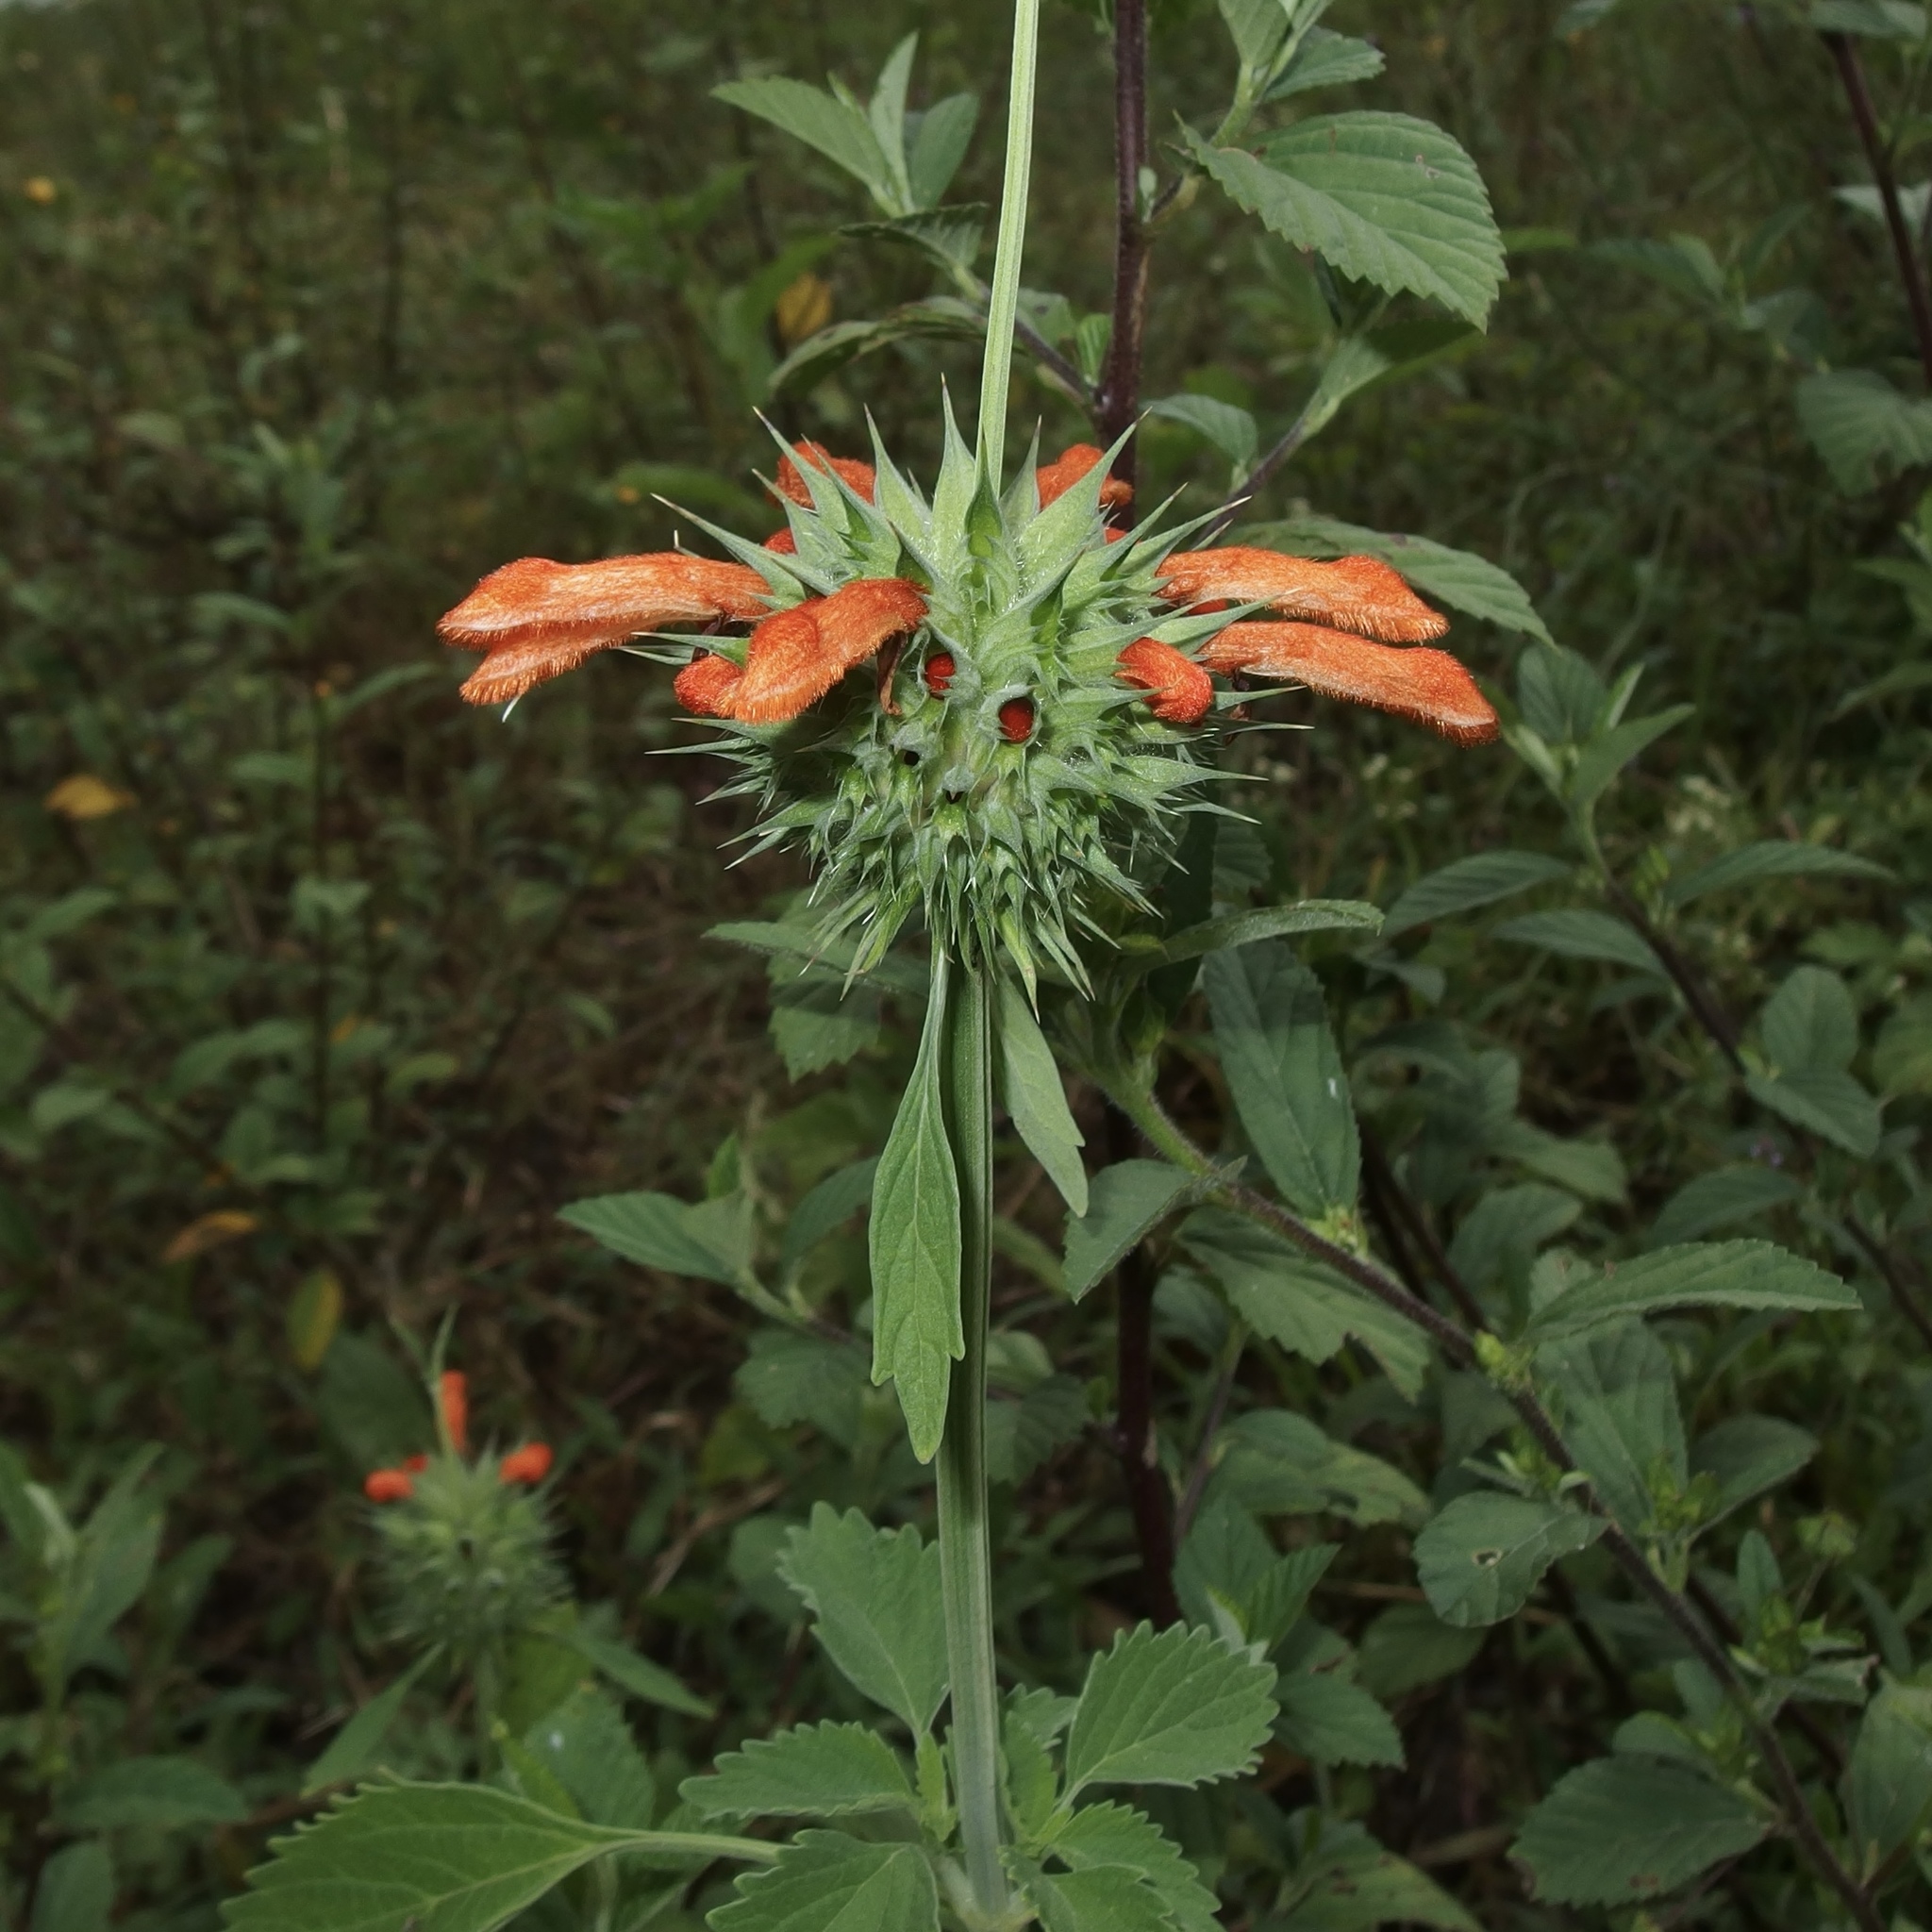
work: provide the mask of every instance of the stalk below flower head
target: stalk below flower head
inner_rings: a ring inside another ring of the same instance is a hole
[[[440,624],[445,641],[488,654],[461,692],[473,704],[509,702],[599,652],[681,630],[691,651],[674,687],[687,711],[716,723],[743,774],[720,795],[754,794],[762,808],[754,849],[802,843],[814,865],[826,941],[856,939],[856,971],[876,962],[916,910],[938,942],[969,963],[1006,955],[1030,984],[1044,960],[1084,985],[1074,933],[1106,934],[1173,845],[1177,814],[1196,804],[1219,715],[1236,701],[1215,679],[1246,676],[1302,687],[1412,719],[1464,745],[1493,740],[1498,718],[1458,659],[1426,644],[1448,627],[1391,566],[1365,556],[1321,562],[1248,546],[1181,548],[1197,525],[1124,532],[1108,521],[1131,497],[1097,447],[1077,444],[1045,466],[1029,465],[998,495],[946,407],[944,460],[929,498],[895,466],[874,432],[872,462],[838,458],[811,443],[785,452],[774,487],[788,525],[760,545],[705,524],[730,561],[675,551],[571,565],[526,558],[489,575]]]

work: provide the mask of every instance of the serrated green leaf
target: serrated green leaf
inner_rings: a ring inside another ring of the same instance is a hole
[[[1233,200],[1294,246],[1314,250],[1341,274],[1392,292],[1408,291],[1431,297],[1479,326],[1485,322],[1506,274],[1504,248],[1478,170],[1453,137],[1429,124],[1399,113],[1358,112],[1312,118],[1295,125],[1269,142],[1265,162],[1241,149],[1216,148],[1189,129],[1182,130],[1199,164]]]
[[[1317,1363],[1334,1358],[1351,1335],[1363,1342],[1403,1393],[1412,1397],[1419,1392],[1431,1357],[1427,1339],[1412,1324],[1257,1224],[1222,1210],[1204,1208],[1191,1215],[1181,1230],[1181,1242],[1206,1264],[1238,1313],[1258,1333]]]
[[[1767,1004],[1757,1024],[1764,1048],[1779,1074],[1842,1072],[1856,1057],[1859,1043],[1857,1008],[1841,977],[1821,967],[1807,965],[1794,969]]]
[[[1621,1202],[1625,1197],[1627,1179],[1622,1161],[1614,1147],[1605,1141],[1565,1141],[1516,1117],[1496,1123],[1489,1136],[1488,1151],[1499,1158],[1514,1161],[1539,1176],[1590,1201]]]
[[[1661,1341],[1640,1321],[1627,1321],[1543,1346],[1537,1354],[1538,1374],[1560,1393],[1563,1439],[1603,1502],[1619,1522],[1636,1533],[1649,1527],[1654,1512],[1650,1485],[1656,1471],[1666,1470],[1680,1489],[1688,1473],[1687,1449],[1671,1359]]]
[[[670,1672],[617,1640],[597,1635],[577,1624],[554,1633],[556,1641],[573,1650],[611,1683],[640,1700],[694,1717],[708,1718],[715,1714],[712,1707],[691,1691]]]
[[[769,1740],[749,1740],[741,1750],[720,1756],[714,1774],[688,1779],[680,1788],[681,1798],[706,1817],[809,1816],[825,1817],[917,1808],[912,1788],[897,1757],[876,1732],[860,1724],[824,1723],[780,1732]]]
[[[869,1231],[874,1306],[873,1380],[893,1380],[916,1457],[927,1463],[937,1452],[944,1427],[952,1363],[965,1353],[959,1304],[962,1235],[959,1185],[943,1114],[943,1059],[949,976],[941,955],[935,963],[920,1051],[875,1174]]]
[[[523,1752],[563,1788],[582,1817],[595,1824],[629,1829],[648,1828],[656,1810],[656,1781],[616,1703],[595,1686],[583,1684],[528,1729],[522,1741]]]
[[[1574,1224],[1582,1210],[1582,1204],[1570,1191],[1528,1183],[1486,1191],[1457,1228],[1450,1249],[1450,1260],[1466,1283],[1480,1293],[1511,1270],[1526,1271],[1537,1251]]]
[[[867,116],[820,89],[785,76],[725,82],[712,89],[713,97],[764,120],[821,152],[883,200],[892,200],[892,172]]]
[[[1058,1067],[1024,992],[1009,980],[1000,980],[998,1031],[1003,1076],[1001,1097],[1024,1141],[1045,1171],[1074,1216],[1084,1216],[1090,1208],[1088,1180],[1079,1150],[1085,1143],[1068,1107]]]
[[[1321,87],[1347,85],[1377,77],[1384,70],[1387,60],[1379,48],[1368,42],[1317,26],[1309,30],[1288,66],[1264,95],[1265,102],[1276,102]]]
[[[787,1225],[781,1251],[780,1272],[789,1275],[813,1248],[871,1202],[878,1161],[875,1157],[854,1162],[833,1173],[811,1188],[793,1210]]]
[[[1400,1737],[1390,1715],[1368,1690],[1335,1672],[1282,1673],[1275,1689],[1281,1710],[1274,1728],[1275,1739],[1288,1749],[1318,1765],[1348,1764],[1379,1767],[1400,1767],[1405,1761]]]
[[[891,1532],[874,1529],[856,1509],[841,1515],[822,1502],[815,1507],[808,1527],[791,1529],[779,1572],[814,1614],[816,1636],[837,1667],[860,1691],[898,1716],[916,1735],[928,1730],[947,1688],[947,1665],[939,1547],[924,1545],[913,1527]]]
[[[1174,934],[1154,953],[1127,962],[1146,969],[1170,965],[1289,935],[1327,930],[1352,930],[1373,935],[1381,924],[1381,914],[1366,902],[1314,900],[1289,906],[1259,908],[1190,925]]]
[[[1708,1474],[1718,1480],[1718,1496],[1703,1521],[1707,1527],[1732,1510],[1795,1475],[1817,1454],[1818,1441],[1803,1428],[1778,1418],[1745,1413],[1726,1419],[1701,1436],[1690,1448],[1690,1468],[1693,1475]]]
[[[907,169],[915,207],[919,210],[936,210],[969,149],[978,112],[977,96],[964,92],[942,98],[922,113],[908,118]]]
[[[1917,1835],[1932,1807],[1932,1689],[1889,1682],[1881,1688],[1862,1717],[1844,1780],[1846,1808],[1854,1847],[1854,1874],[1867,1882],[1891,1854]]]
[[[162,1829],[239,1822],[248,1815],[249,1806],[235,1786],[195,1759],[169,1755],[124,1757],[79,1780],[61,1794],[56,1812],[60,1824],[73,1830],[108,1830],[141,1826]]]
[[[1651,1230],[1648,1245],[1658,1247],[1695,1241],[1706,1234],[1732,1226],[1798,1198],[1804,1191],[1788,1174],[1754,1161],[1720,1168],[1689,1182],[1665,1204]]]
[[[951,208],[929,208],[889,221],[858,223],[846,225],[840,232],[855,239],[884,241],[923,253],[934,265],[953,273],[971,271],[980,253],[988,208],[982,203]]]
[[[1215,1629],[1224,1606],[1235,1611],[1244,1639],[1274,1649],[1300,1619],[1311,1591],[1339,1552],[1339,1545],[1324,1542],[1279,1556],[1252,1516],[1224,1493],[1208,1494],[1178,1553],[1174,1568],[1175,1592],[1191,1623]]]
[[[1493,1624],[1519,1611],[1553,1561],[1591,1546],[1607,1526],[1604,1520],[1555,1503],[1485,1491],[1456,1497],[1429,1522],[1415,1542],[1418,1577],[1436,1614],[1445,1623],[1464,1628]]]
[[[1046,1849],[1074,1872],[1106,1869],[1124,1870],[1151,1885],[1176,1932],[1216,1932],[1218,1904],[1175,1845],[1145,1815],[1114,1802],[1091,1804],[1069,1815],[1053,1834]]]
[[[1427,1514],[1427,1500],[1408,1477],[1380,1458],[1332,1439],[1308,1418],[1284,1410],[1253,1410],[1226,1425],[1217,1446],[1216,1489],[1259,1515],[1334,1513],[1362,1525],[1387,1521],[1419,1524]]]
[[[755,1335],[748,1356],[734,1376],[734,1388],[770,1427],[785,1427],[808,1421],[845,1446],[855,1441],[869,1384],[865,1355],[856,1343],[775,1327]]]
[[[1383,921],[1380,936],[1385,942],[1416,927],[1478,908],[1512,895],[1569,876],[1573,868],[1563,860],[1532,852],[1503,851],[1478,854],[1456,861],[1416,881],[1400,894]]]
[[[1881,375],[1867,371],[1842,370],[1806,377],[1796,386],[1795,400],[1800,421],[1810,441],[1824,459],[1838,489],[1848,495],[1872,491],[1890,474],[1932,461],[1932,400],[1907,398]]]
[[[1389,1924],[1441,1928],[1441,1932],[1481,1932],[1481,1928],[1459,1906],[1414,1866],[1385,1850],[1360,1827],[1327,1816],[1305,1815],[1290,1823],[1301,1825],[1319,1840],[1303,1853],[1292,1877],[1290,1909],[1271,1924],[1281,1932],[1371,1932]]]
[[[1066,1292],[1077,1302],[1174,1208],[1192,1183],[1185,1171],[1156,1160],[1129,1160],[1106,1168],[1091,1180],[1088,1214],[1068,1219],[1064,1279]]]
[[[225,1924],[241,1932],[494,1932],[576,1870],[611,1852],[636,1852],[697,1866],[724,1857],[768,1863],[775,1848],[753,1841],[700,1835],[616,1830],[564,1817],[490,1786],[441,1785],[374,1786],[270,1848],[276,1857],[251,1874],[250,1890],[223,1904]]]
[[[1531,945],[1561,957],[1613,964],[1661,979],[1667,978],[1663,965],[1648,943],[1627,924],[1609,914],[1587,909],[1565,909],[1522,915],[1495,928],[1495,938]]]
[[[1674,1890],[1719,1861],[1749,1850],[1765,1836],[1770,1821],[1742,1797],[1676,1762],[1616,1755],[1585,1765],[1566,1775],[1526,1819],[1511,1854],[1533,1874],[1536,1897],[1557,1904],[1626,1906]]]
[[[1065,1756],[1067,1800],[1097,1784],[1151,1784],[1188,1787],[1242,1774],[1253,1767],[1274,1715],[1273,1669],[1227,1647],[1210,1632],[1175,1625],[1158,1632],[1144,1624],[1118,1635],[1110,1649],[1093,1659],[1070,1728]]]
[[[1534,1341],[1553,1341],[1630,1316],[1687,1306],[1805,1310],[1857,1309],[1862,1307],[1855,1291],[1836,1276],[1768,1241],[1743,1241],[1679,1244],[1615,1264],[1560,1292],[1533,1316],[1525,1331]]]
[[[1132,1871],[1113,1865],[1069,1873],[1049,1873],[1018,1857],[1012,1862],[1028,1903],[1035,1908],[1042,1932],[1171,1932],[1174,1923],[1159,1894]]]
[[[711,1913],[708,1922],[718,1932],[939,1932],[938,1897],[930,1866],[919,1848],[908,1843],[867,1842],[833,1831],[806,1831],[783,1850],[772,1870],[740,1876],[737,1899]]]
[[[1247,1135],[1284,1198],[1301,1213],[1316,1219],[1355,1207],[1359,1182],[1359,1144],[1347,1076],[1327,1024],[1321,983],[1284,945],[1272,941],[1210,956],[1203,971],[1222,1068]]]
[[[1357,1652],[1357,1674],[1364,1687],[1379,1698],[1393,1699],[1418,1687],[1456,1674],[1473,1661],[1486,1641],[1481,1628],[1460,1628],[1443,1623],[1426,1604],[1394,1604],[1377,1615],[1363,1633]]]
[[[731,1287],[741,1286],[741,1275],[733,1259],[699,1237],[689,1224],[689,1205],[662,1192],[640,1191],[585,1199],[559,1209],[557,1218],[587,1234],[625,1259],[667,1273],[713,1281]]]
[[[1875,1152],[1883,1132],[1882,1116],[1877,1099],[1849,1074],[1826,1070],[1774,1075],[1755,1074],[1746,1076],[1746,1089],[1755,1100],[1795,1125],[1859,1158],[1868,1158]]]
[[[1769,878],[1801,876],[1842,876],[1890,880],[1896,876],[1889,868],[1858,856],[1827,847],[1793,841],[1767,841],[1750,844],[1707,864],[1666,887],[1667,903],[1680,908],[1712,892]]]
[[[1381,532],[1329,518],[1310,514],[1256,526],[1246,534],[1247,540],[1293,554],[1320,558],[1359,554],[1374,556],[1396,570],[1419,591],[1464,613],[1547,643],[1555,642],[1525,591],[1512,575],[1482,558],[1419,536]]]
[[[1235,475],[1244,475],[1253,467],[1258,445],[1258,431],[1254,416],[1245,409],[1207,395],[1183,393],[1155,400],[1145,406],[1145,414],[1180,424],[1194,432],[1228,459]]]

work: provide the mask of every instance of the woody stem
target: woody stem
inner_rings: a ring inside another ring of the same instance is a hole
[[[961,969],[946,1020],[945,1109],[959,1191],[961,1224],[960,1307],[965,1355],[952,1369],[945,1426],[938,1457],[939,1525],[949,1663],[952,1744],[962,1846],[974,1902],[988,1920],[997,1920],[1007,1909],[1008,1891],[1001,1854],[998,1694],[993,1644],[991,1569],[985,1447],[986,1377],[990,1303],[992,1202],[992,991],[988,969],[981,963]]]
[[[1029,188],[1037,66],[1040,0],[1016,0],[1007,149],[995,263],[990,293],[977,433],[981,472],[997,491],[1003,467],[1005,432]]]

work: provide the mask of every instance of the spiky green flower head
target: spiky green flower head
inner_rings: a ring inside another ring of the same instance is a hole
[[[1121,674],[1121,652],[1142,638],[1180,646],[1223,627],[1225,617],[1181,618],[1157,595],[1156,570],[1184,531],[1123,537],[1103,516],[1106,460],[1044,505],[1032,463],[997,497],[960,435],[947,403],[943,461],[930,499],[892,462],[874,428],[875,499],[829,468],[797,467],[809,503],[789,505],[792,554],[784,557],[715,532],[787,602],[824,596],[858,580],[904,579],[923,593],[926,614],[911,637],[879,654],[874,680],[844,679],[818,705],[779,725],[724,723],[744,777],[724,791],[756,793],[763,808],[755,849],[802,844],[811,859],[826,938],[857,941],[857,970],[875,962],[917,913],[939,944],[969,965],[1006,956],[1030,986],[1042,963],[1084,986],[1077,933],[1107,937],[1145,902],[1141,882],[1157,876],[1209,769],[1200,755],[1207,729],[1164,723]]]
[[[375,1512],[387,1625],[391,1636],[425,1648],[441,1645],[457,1666],[499,1654],[505,1641],[565,1595],[565,1579],[551,1552],[552,1534],[541,1496],[520,1483],[504,1479],[492,1458],[468,1462],[459,1454],[442,1453],[427,1457],[412,1471],[409,1490]]]

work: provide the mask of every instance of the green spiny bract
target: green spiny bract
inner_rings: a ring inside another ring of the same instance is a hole
[[[427,1647],[440,1644],[458,1664],[492,1657],[507,1639],[564,1595],[563,1576],[550,1552],[551,1533],[540,1495],[501,1479],[493,1457],[471,1462],[441,1453],[414,1474],[412,1493],[375,1513],[390,1631],[397,1638]]]
[[[796,722],[771,727],[728,724],[727,751],[746,772],[722,794],[753,793],[764,804],[753,849],[800,843],[812,859],[825,941],[856,941],[855,972],[876,962],[916,909],[938,942],[968,963],[1007,956],[1030,987],[1043,963],[1085,986],[1074,932],[1102,937],[1146,903],[1138,880],[1155,876],[1172,849],[1188,793],[1211,774],[1191,749],[1203,733],[1164,724],[1115,673],[1120,651],[1141,636],[1182,646],[1213,632],[1226,620],[1176,617],[1157,598],[1156,571],[1182,531],[1111,541],[1099,506],[1107,461],[1041,509],[1031,461],[997,500],[947,409],[943,467],[929,503],[895,466],[874,433],[877,503],[867,502],[832,473],[801,464],[811,507],[788,506],[796,555],[785,557],[714,531],[789,604],[862,577],[906,577],[925,592],[929,615],[913,639],[883,655],[877,686],[850,675]],[[1031,724],[1021,742],[1002,729],[1002,707],[1029,704]],[[942,655],[953,662],[942,692],[933,690],[925,668]]]

